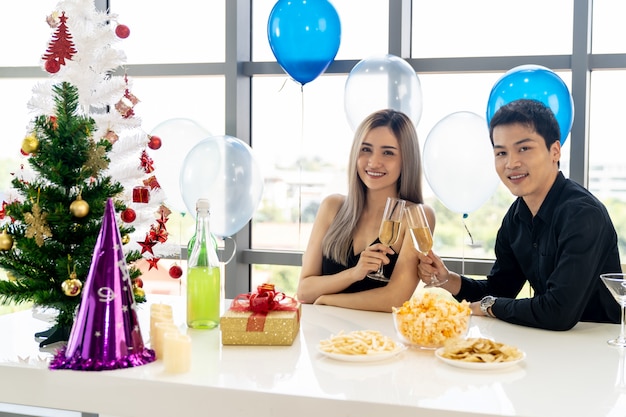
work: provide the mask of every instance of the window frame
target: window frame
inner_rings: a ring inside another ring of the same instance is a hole
[[[589,177],[588,151],[589,147],[589,114],[590,72],[596,70],[626,69],[626,54],[593,54],[591,50],[591,37],[593,0],[573,0],[573,46],[571,55],[508,56],[488,57],[471,57],[416,59],[410,58],[411,44],[411,0],[389,0],[389,38],[388,53],[404,58],[419,74],[434,73],[505,72],[514,67],[530,63],[547,67],[557,71],[570,71],[572,76],[572,94],[576,114],[571,131],[570,144],[569,177],[587,188]],[[252,146],[251,115],[251,99],[252,77],[261,75],[284,75],[283,69],[275,62],[251,62],[251,30],[252,0],[226,0],[226,28],[225,63],[157,64],[133,65],[126,69],[131,77],[215,75],[225,76],[225,133],[238,138]],[[226,265],[225,295],[228,299],[251,289],[252,264],[263,264],[301,266],[302,251],[251,250],[251,222],[233,237],[234,243],[226,239],[225,253],[231,253],[236,243],[237,255],[234,260]],[[494,260],[484,259],[465,259],[445,258],[449,268],[471,275],[487,275]],[[46,75],[42,69],[37,67],[0,67],[0,78],[38,78]],[[334,60],[325,74],[348,74],[360,60]],[[111,0],[95,0],[96,7],[102,10],[109,10]]]

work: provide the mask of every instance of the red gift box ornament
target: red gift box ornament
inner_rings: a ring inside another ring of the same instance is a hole
[[[293,298],[288,296],[281,292],[276,292],[273,284],[266,283],[257,287],[257,293],[241,294],[233,299],[230,309],[234,311],[244,312],[248,311],[253,313],[248,319],[246,331],[257,331],[261,332],[264,330],[266,315],[272,311],[298,311],[298,301]]]
[[[133,188],[133,193],[132,195],[134,204],[135,203],[149,203],[150,197],[149,187],[145,186],[137,186]]]

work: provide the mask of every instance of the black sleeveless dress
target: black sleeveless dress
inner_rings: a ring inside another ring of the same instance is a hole
[[[335,274],[355,266],[358,262],[360,258],[360,254],[354,256],[354,251],[351,244],[348,254],[347,265],[340,264],[324,256],[322,260],[322,275],[328,275]],[[366,277],[364,279],[353,283],[348,287],[339,292],[342,293],[352,293],[359,292],[381,287],[386,286],[386,282],[370,279]],[[383,269],[385,276],[390,277],[394,269],[398,256],[397,252],[392,255],[388,255],[390,263],[384,266]],[[378,239],[373,243],[378,243],[380,239]]]

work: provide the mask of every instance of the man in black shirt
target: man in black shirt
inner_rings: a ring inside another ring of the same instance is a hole
[[[434,274],[449,281],[442,286],[458,299],[471,301],[472,313],[497,318],[511,323],[552,330],[569,330],[579,321],[607,322],[620,323],[620,308],[601,280],[600,273],[621,272],[616,232],[605,206],[583,187],[564,177],[559,168],[561,146],[559,126],[551,110],[538,101],[522,99],[503,106],[494,115],[490,123],[490,137],[493,145],[496,170],[502,181],[517,198],[508,211],[498,232],[495,247],[496,262],[486,280],[475,280],[449,271],[439,257],[431,252],[428,257],[420,255],[419,276],[427,285]],[[516,298],[527,280],[535,292],[532,298]]]

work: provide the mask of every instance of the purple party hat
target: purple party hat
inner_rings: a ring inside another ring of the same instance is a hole
[[[84,283],[81,303],[66,346],[56,353],[50,364],[50,369],[67,369],[91,371],[109,370],[143,365],[155,361],[155,352],[151,349],[145,348],[138,321],[131,280],[122,247],[120,233],[116,222],[113,201],[108,198],[102,224],[95,247],[89,273]]]

